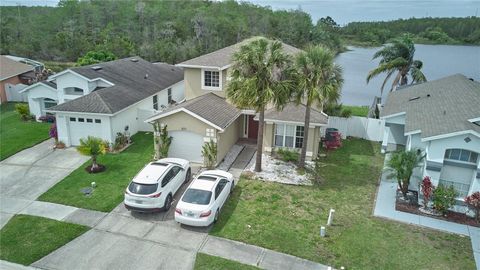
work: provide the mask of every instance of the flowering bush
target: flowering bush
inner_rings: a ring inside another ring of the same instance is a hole
[[[423,195],[423,200],[424,208],[426,208],[428,207],[428,203],[432,195],[435,188],[431,181],[431,179],[429,176],[425,176],[421,184],[421,191]]]
[[[42,122],[53,123],[55,122],[55,116],[51,115],[44,115],[46,116],[41,116],[37,119]]]
[[[478,222],[480,222],[480,192],[478,191],[465,198],[465,202],[475,213],[475,217]]]
[[[49,131],[49,135],[50,137],[55,139],[55,143],[58,143],[58,134],[56,124],[52,124]]]

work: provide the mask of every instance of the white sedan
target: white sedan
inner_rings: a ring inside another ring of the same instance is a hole
[[[189,181],[191,177],[191,171],[189,161],[183,159],[173,158],[165,158],[147,164],[133,179],[125,191],[124,200],[125,207],[129,210],[141,212],[151,212],[163,210],[168,211],[171,206],[173,201],[173,197],[183,184]]]
[[[220,212],[229,195],[233,191],[234,183],[233,175],[227,172],[219,170],[210,170],[202,173],[193,180],[189,187],[188,187],[179,201],[175,210],[175,221],[184,224],[192,226],[208,226],[217,220]]]

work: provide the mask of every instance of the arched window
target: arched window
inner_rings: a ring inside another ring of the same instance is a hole
[[[446,149],[444,158],[450,160],[472,163],[476,164],[478,159],[478,153],[463,149]]]

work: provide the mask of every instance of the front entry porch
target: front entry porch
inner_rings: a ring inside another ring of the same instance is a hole
[[[240,135],[240,139],[244,142],[252,143],[256,144],[258,136],[259,123],[258,121],[254,119],[256,114],[252,114],[248,113],[250,114],[244,114],[240,117],[243,117],[243,121],[242,134]]]

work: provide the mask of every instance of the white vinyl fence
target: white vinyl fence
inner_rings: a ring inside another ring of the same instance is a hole
[[[337,117],[330,116],[328,126],[330,128],[337,128],[342,135],[342,139],[344,139],[348,136],[360,138],[372,141],[382,141],[384,132],[384,120],[363,117],[353,116],[349,118]]]

